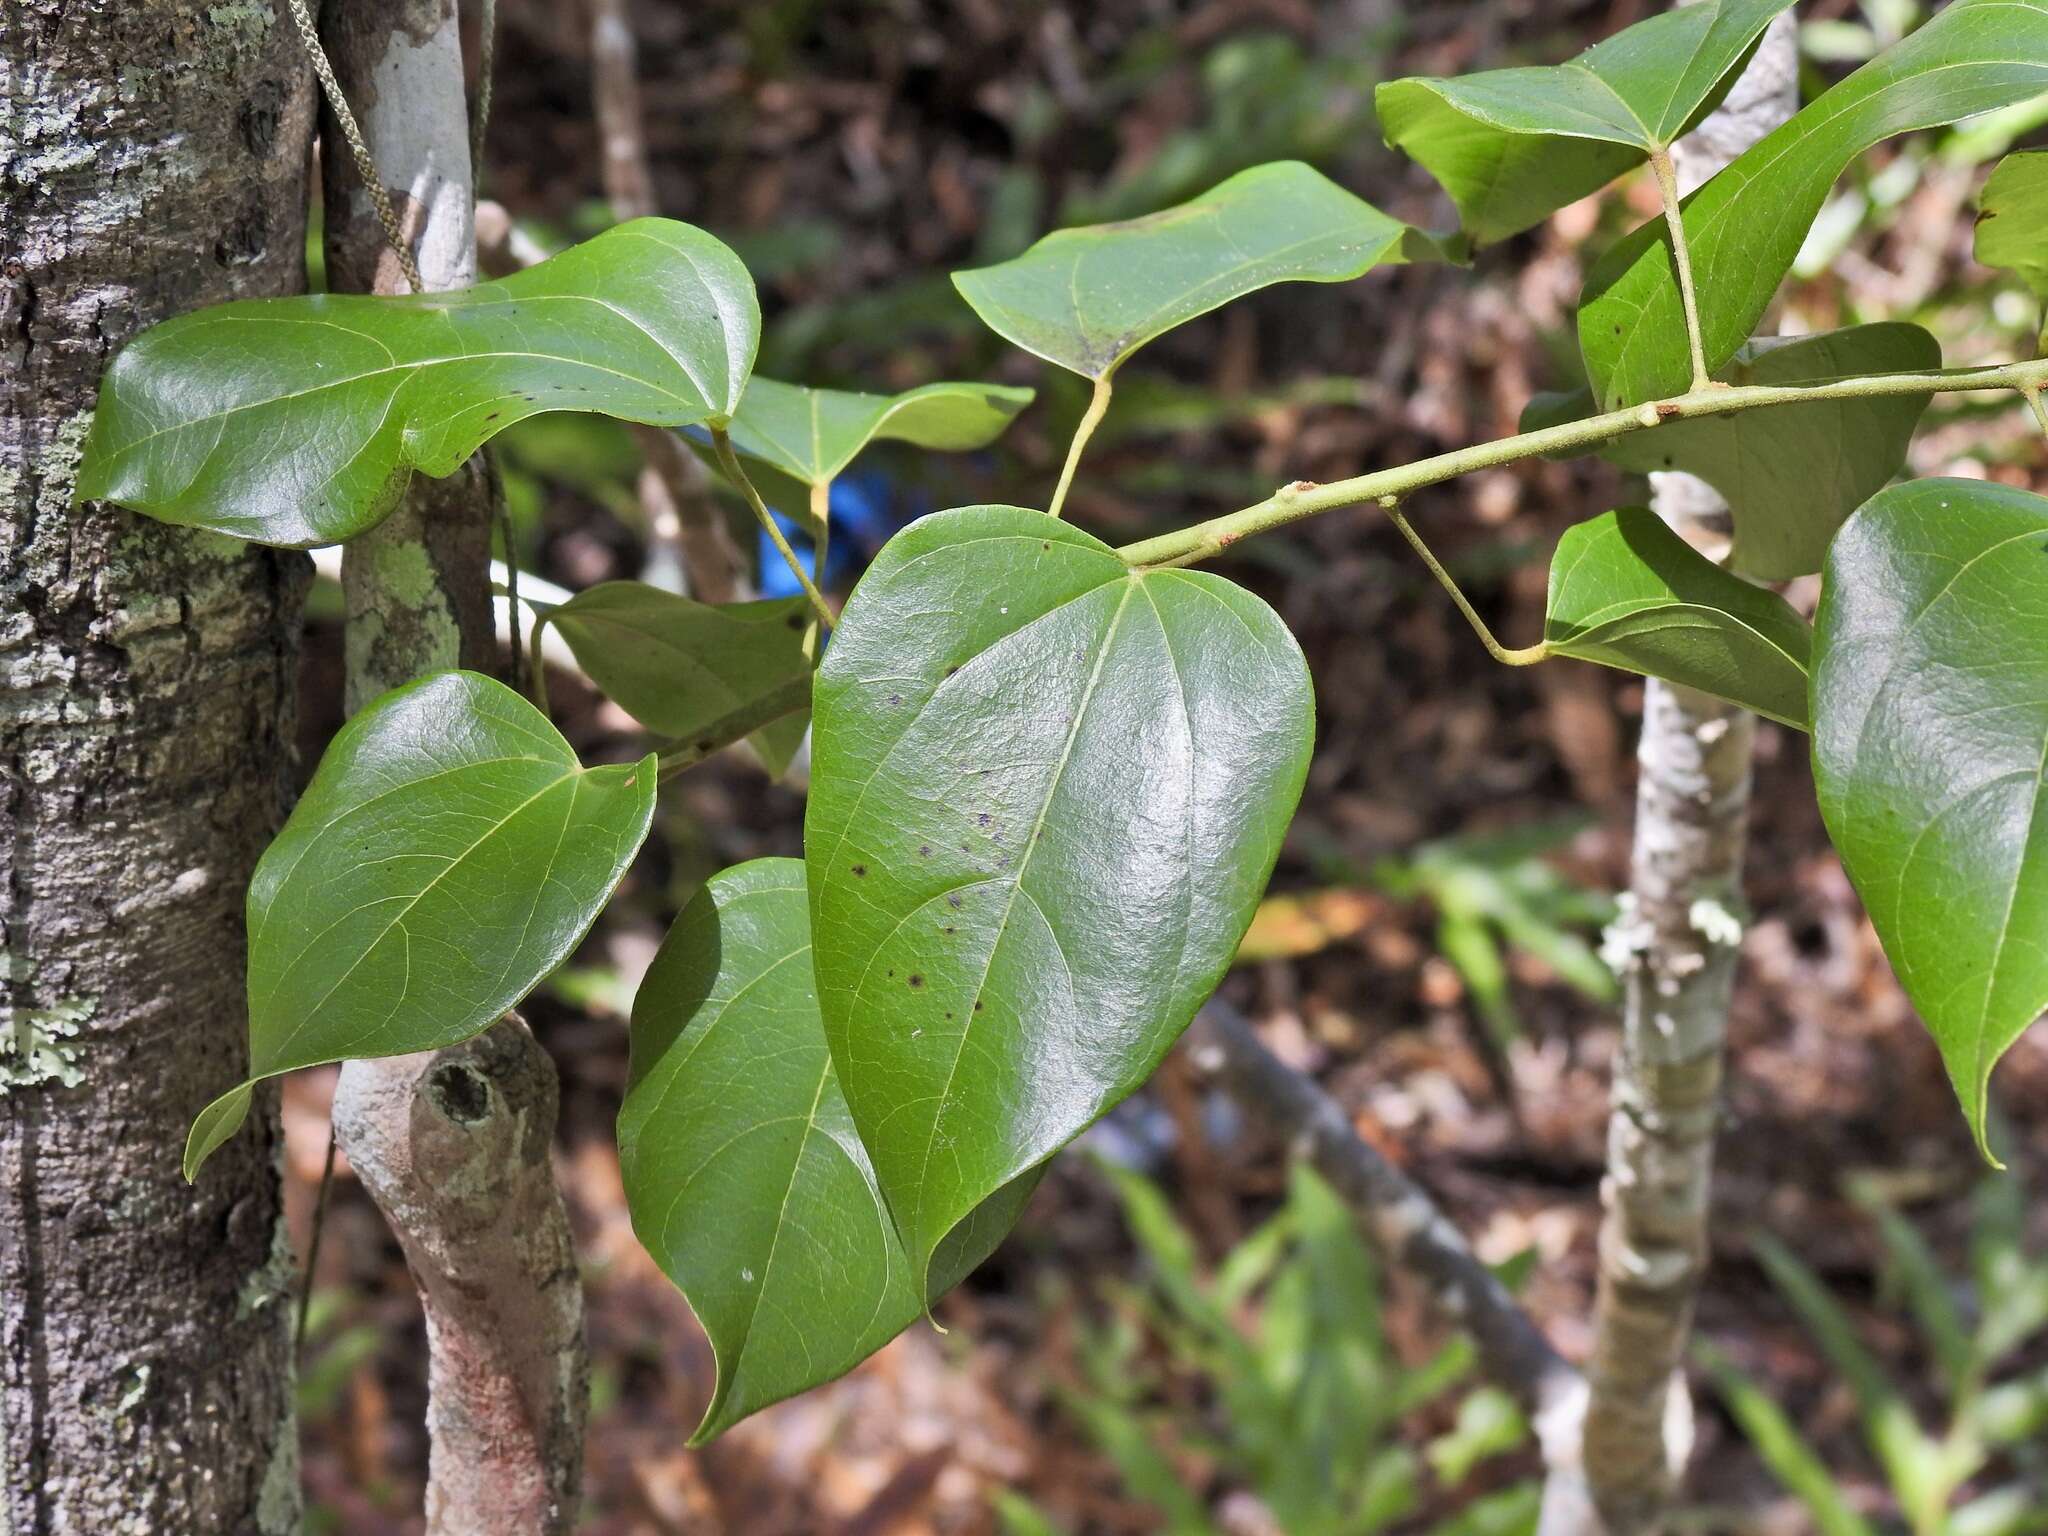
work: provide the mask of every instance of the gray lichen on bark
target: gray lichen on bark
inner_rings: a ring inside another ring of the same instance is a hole
[[[558,1095],[552,1062],[515,1015],[475,1040],[436,1052],[344,1064],[333,1110],[338,1143],[398,1238],[420,1293],[429,1339],[429,1536],[567,1533],[575,1521],[588,1390],[581,1279],[550,1156]],[[473,282],[476,258],[462,61],[454,0],[329,0],[321,36],[414,249],[422,280],[430,291]],[[495,635],[487,585],[490,529],[499,486],[482,455],[445,480],[416,478],[392,516],[343,550],[349,710],[432,669],[457,665],[493,670]],[[329,281],[340,290],[404,293],[407,282],[346,156],[325,155]]]
[[[1585,1472],[1601,1517],[1616,1536],[1654,1528],[1690,1455],[1693,1423],[1683,1367],[1694,1302],[1708,1259],[1709,1196],[1730,996],[1743,929],[1742,870],[1756,721],[1736,706],[1653,679],[1646,683],[1631,886],[1607,947],[1625,986],[1621,1045],[1614,1068],[1593,1350],[1583,1445]],[[1689,191],[1790,116],[1797,106],[1797,49],[1789,15],[1778,18],[1722,106],[1676,149],[1680,186]],[[1726,505],[1708,485],[1690,475],[1653,475],[1653,506],[1680,532],[1711,543],[1725,533]]]
[[[300,289],[312,84],[289,28],[267,3],[170,0],[11,0],[0,33],[0,761],[0,946],[8,957],[0,992],[16,1052],[0,1092],[0,1522],[9,1533],[281,1532],[297,1528],[298,1497],[274,1094],[189,1189],[179,1174],[179,1150],[190,1118],[246,1066],[241,903],[250,868],[281,819],[288,790],[304,559],[160,526],[102,504],[73,505],[72,487],[103,364],[123,341],[151,323],[204,304]]]

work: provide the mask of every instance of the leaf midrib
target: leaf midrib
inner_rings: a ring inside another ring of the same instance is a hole
[[[1019,850],[1016,873],[971,999],[979,1000],[1007,933],[1012,911],[1043,833],[1045,822],[1058,791],[1133,593],[1142,587],[1144,579],[1134,573],[1126,575],[1127,588],[1110,618],[1095,662],[1078,704],[1057,764],[1031,831]],[[936,1139],[968,1041],[974,1030],[975,1008],[967,1007],[965,1017],[945,1080],[937,1096],[924,1151],[919,1160],[918,1230],[922,1241],[926,1206],[930,1191],[929,1171]],[[920,1256],[919,1270],[929,1271],[930,1253]],[[918,1274],[920,1294],[925,1288],[927,1273]],[[1051,609],[1031,621],[1034,625],[1059,609]],[[1104,582],[1082,596],[1101,590]]]

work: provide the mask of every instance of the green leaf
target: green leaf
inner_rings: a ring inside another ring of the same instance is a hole
[[[1778,1481],[1806,1506],[1822,1536],[1877,1536],[1876,1528],[1855,1511],[1834,1476],[1786,1414],[1754,1382],[1733,1367],[1724,1356],[1703,1342],[1696,1349],[1714,1376],[1720,1394],[1729,1411]]]
[[[1930,397],[1915,395],[1817,401],[1666,422],[1653,430],[1625,434],[1594,450],[1611,463],[1638,473],[1678,469],[1704,478],[1728,501],[1736,532],[1729,568],[1758,581],[1784,581],[1820,570],[1830,540],[1849,513],[1890,482],[1904,464],[1909,442]],[[1902,323],[1877,323],[1791,339],[1759,338],[1745,344],[1715,375],[1732,385],[1786,386],[1854,375],[1939,369],[1940,344],[1920,326]],[[1525,428],[1582,417],[1593,410],[1590,393],[1539,397],[1524,422]]]
[[[715,874],[684,909],[643,982],[633,1007],[630,1080],[617,1127],[625,1189],[636,1234],[688,1299],[713,1344],[718,1380],[692,1444],[706,1441],[760,1408],[846,1373],[926,1310],[838,1087],[816,1002],[803,864],[792,859],[758,859]],[[1031,1178],[1006,1188],[967,1224],[934,1268],[934,1298],[983,1260],[1012,1225],[1036,1182]]]
[[[396,297],[325,295],[234,302],[179,317],[142,333],[108,369],[78,479],[78,496],[109,499],[162,520],[280,547],[339,543],[376,524],[397,503],[413,470],[445,477],[499,431],[539,413],[575,409],[665,426],[725,421],[740,403],[759,338],[759,312],[751,280],[735,256],[712,235],[673,221],[640,218],[509,277],[463,290]]]
[[[1146,342],[1237,297],[1283,281],[1340,281],[1356,278],[1380,263],[1398,263],[1430,252],[1428,238],[1380,212],[1303,163],[1289,161],[1260,166],[1237,174],[1187,203],[1141,218],[1055,232],[1008,262],[953,274],[960,293],[986,324],[1019,347],[1088,378],[1103,379]]]
[[[1854,514],[1831,547],[1816,623],[1813,748],[1818,794],[1828,829],[1905,990],[1932,1032],[1984,1155],[1989,1074],[1998,1059],[2048,1003],[2048,795],[2042,794],[2048,719],[2048,499],[1978,480],[1927,480],[1891,487]]]
[[[1811,635],[1805,623],[1784,600],[1717,567],[1646,508],[1624,508],[1573,526],[1560,541],[1552,565],[1545,633],[1546,650],[1690,686],[1803,730],[1806,724],[1807,669]]]
[[[1479,244],[1491,243],[1528,228],[1668,147],[1720,103],[1770,23],[1793,0],[1704,0],[1641,21],[1559,66],[1500,69],[1452,78],[1409,78],[1379,85],[1374,103],[1388,143],[1405,151],[1431,171],[1451,195],[1467,233]]]
[[[803,597],[717,605],[700,603],[639,582],[615,581],[592,587],[548,611],[539,622],[555,625],[587,675],[602,692],[653,732],[687,743],[735,713],[808,676],[811,665],[803,644],[810,611]],[[781,775],[802,736],[805,712],[799,710],[753,732],[748,738],[773,777]]]
[[[1686,201],[1684,219],[1708,367],[1725,363],[1754,332],[1831,188],[1853,159],[1886,138],[1912,130],[1943,125],[2048,91],[2048,0],[1955,0],[1920,29],[1833,87],[1719,173]],[[1605,410],[1682,394],[1692,379],[1689,352],[1666,223],[1659,217],[1617,244],[1594,268],[1579,314],[1579,336],[1594,394]]]
[[[1911,1407],[1858,1336],[1853,1322],[1820,1278],[1781,1243],[1761,1231],[1754,1236],[1756,1255],[1775,1287],[1802,1320],[1826,1359],[1856,1396],[1865,1436],[1916,1530],[1932,1528],[1917,1516],[1939,1510],[1955,1484],[1953,1457],[1970,1454],[1967,1448],[1932,1438],[1915,1420]]]
[[[428,1050],[459,1042],[489,1026],[568,956],[596,918],[649,830],[655,795],[655,760],[586,769],[542,714],[513,691],[480,674],[444,670],[386,694],[355,715],[336,735],[293,814],[257,864],[247,897],[250,1078],[200,1113],[187,1144],[186,1177],[240,1125],[254,1081],[317,1063]]]
[[[1994,168],[1983,189],[1974,240],[1974,259],[1987,266],[2013,270],[2036,295],[2048,296],[2048,150],[2035,149],[2009,155]]]
[[[933,514],[892,538],[854,592],[818,676],[806,844],[819,987],[828,1037],[851,1110],[914,1265],[991,1192],[1040,1163],[1143,1081],[1220,979],[1255,909],[1303,783],[1313,735],[1313,699],[1302,655],[1278,617],[1258,599],[1210,573],[1131,569],[1093,536],[1034,510],[986,505]]]
[[[836,479],[872,440],[891,440],[934,451],[971,451],[992,443],[1036,396],[1032,389],[980,384],[937,383],[892,396],[800,387],[756,376],[749,384],[729,430],[734,448],[813,488]]]

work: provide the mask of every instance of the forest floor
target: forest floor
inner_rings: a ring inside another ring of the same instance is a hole
[[[1002,447],[933,483],[891,464],[900,503],[1041,498],[1081,403],[1079,387],[978,333],[942,274],[1009,253],[1052,224],[1148,211],[1264,158],[1307,157],[1391,213],[1440,224],[1446,211],[1422,176],[1380,149],[1368,107],[1374,79],[1565,56],[1648,8],[1631,0],[1394,6],[1386,0],[844,6],[646,2],[635,7],[648,136],[663,210],[732,239],[762,279],[765,373],[889,389],[954,376],[1038,384],[1043,396]],[[1601,899],[1626,885],[1640,685],[1586,665],[1496,669],[1384,521],[1360,509],[1253,542],[1226,569],[1270,600],[1301,639],[1318,683],[1319,750],[1254,949],[1224,987],[1278,1051],[1322,1080],[1372,1142],[1429,1186],[1491,1261],[1534,1255],[1523,1298],[1565,1354],[1587,1348],[1614,1007],[1559,974],[1594,943]],[[802,797],[731,755],[679,780],[621,902],[528,1013],[563,1075],[561,1165],[586,1259],[596,1379],[586,1530],[608,1536],[995,1532],[991,1489],[1016,1490],[1073,1533],[1165,1530],[1067,1406],[1139,1260],[1108,1182],[1086,1157],[1063,1158],[998,1256],[938,1310],[842,1382],[757,1416],[700,1452],[683,1449],[711,1385],[710,1355],[687,1307],[631,1236],[613,1143],[632,987],[677,908],[709,871],[754,855],[800,853]],[[1754,1234],[1775,1232],[1828,1281],[1916,1408],[1937,1412],[1928,1352],[1881,1291],[1879,1237],[1848,1191],[1858,1177],[1883,1187],[1955,1268],[1968,1247],[1963,1193],[1984,1177],[1930,1042],[1906,1005],[1824,835],[1799,734],[1761,726],[1748,898],[1700,1333],[1767,1388],[1869,1508],[1884,1508],[1852,1399],[1756,1263]],[[1402,268],[1348,286],[1274,290],[1148,349],[1089,459],[1069,515],[1117,541],[1243,504],[1294,478],[1331,479],[1511,431],[1530,392],[1567,383],[1571,306],[1589,257],[1656,206],[1651,188],[1626,185],[1483,257],[1475,272]],[[424,1465],[418,1312],[397,1251],[345,1170],[330,1208],[304,1396],[307,1479],[326,1529],[370,1536],[414,1531]],[[2012,344],[1949,299],[1965,281],[1975,163],[1923,155],[1904,190],[1871,192],[1821,271],[1792,285],[1789,325],[1911,317],[1936,329],[1953,365]],[[566,237],[602,221],[582,7],[503,0],[489,195]],[[1494,471],[1418,496],[1409,508],[1512,644],[1539,628],[1549,547],[1570,521],[1642,496],[1641,485],[1586,460]],[[641,573],[646,552],[623,438],[587,423],[506,444],[529,569],[571,587]],[[1232,1134],[1169,1074],[1127,1124],[1210,1262],[1272,1212],[1283,1183],[1281,1151]],[[1707,1389],[1689,1501],[1697,1530],[1794,1533],[1808,1528]],[[1913,468],[2038,482],[2038,452],[2018,422],[1966,406],[1931,414]],[[1536,869],[1533,939],[1505,945],[1507,1012],[1475,992],[1458,902]],[[2048,1034],[2018,1044],[1997,1079],[2017,1174],[2048,1175]],[[302,1073],[285,1084],[292,1208],[301,1253],[319,1176],[331,1074]],[[634,751],[632,723],[564,680],[554,691],[574,740],[600,757]],[[316,620],[307,655],[306,764],[330,731],[337,631]],[[1232,1532],[1263,1530],[1213,1456],[1182,1449],[1175,1470]],[[1391,1349],[1412,1362],[1439,1340],[1396,1278],[1386,1316]],[[1213,1384],[1174,1366],[1169,1406],[1195,1431],[1217,1427]],[[1527,1448],[1488,1468],[1477,1487],[1534,1472]],[[1855,15],[1823,0],[1808,19]]]

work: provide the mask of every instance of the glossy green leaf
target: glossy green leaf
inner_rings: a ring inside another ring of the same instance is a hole
[[[808,487],[822,485],[838,477],[871,440],[892,440],[935,451],[971,451],[991,444],[1035,397],[1032,389],[980,384],[937,383],[892,396],[802,387],[756,376],[749,384],[730,428],[734,449],[769,465]]]
[[[1375,209],[1303,163],[1279,162],[1241,172],[1187,203],[1142,218],[1053,232],[1009,262],[953,274],[956,287],[985,324],[1021,348],[1089,378],[1105,378],[1144,343],[1235,298],[1282,281],[1340,281],[1355,278],[1379,264],[1401,262],[1429,250],[1427,238]]]
[[[1984,1150],[1988,1081],[1997,1059],[2048,1005],[2048,803],[2041,766],[2048,751],[2048,499],[1980,481],[1927,480],[1891,487],[1853,515],[1831,547],[1816,624],[1813,751],[1820,805],[1832,838],[1905,990],[1937,1041],[1968,1120]]]
[[[1729,502],[1735,533],[1729,568],[1758,581],[1782,581],[1820,570],[1828,544],[1845,518],[1897,475],[1929,396],[1916,395],[1826,400],[1666,422],[1654,430],[1626,434],[1595,450],[1605,459],[1633,472],[1680,470],[1705,478]],[[1745,344],[1715,377],[1734,385],[1791,385],[1870,373],[1938,370],[1942,361],[1939,342],[1916,324],[1878,323],[1796,338],[1760,338]],[[1525,427],[1576,418],[1593,410],[1589,393],[1549,398],[1525,420]]]
[[[2048,150],[2036,149],[2009,155],[1995,167],[1983,190],[1974,242],[1975,259],[1986,266],[2012,270],[2038,295],[2048,296]]]
[[[250,1082],[318,1063],[435,1049],[467,1039],[490,1025],[567,957],[602,909],[650,827],[655,791],[655,760],[586,769],[542,714],[512,690],[477,673],[444,670],[386,694],[353,717],[336,735],[293,813],[256,866],[247,898]],[[248,1103],[247,1082],[202,1112],[187,1143],[187,1177],[239,1126]]]
[[[1131,570],[1093,536],[1034,510],[982,505],[913,522],[886,546],[854,592],[818,676],[806,845],[819,987],[828,1038],[853,1115],[914,1266],[990,1192],[1041,1162],[1144,1080],[1219,980],[1250,920],[1302,786],[1314,733],[1312,693],[1302,656],[1278,616],[1251,594],[1207,572]]]
[[[716,874],[682,912],[642,984],[633,1007],[630,1079],[617,1130],[625,1189],[636,1232],[654,1258],[687,1296],[713,1346],[718,1381],[692,1443],[701,1443],[760,1408],[845,1373],[926,1310],[837,1082],[816,1002],[803,864],[791,859],[760,859]],[[1014,1223],[1036,1182],[1029,1178],[1003,1190],[960,1229],[933,1266],[934,1299],[982,1261]]]
[[[1703,557],[1652,512],[1628,507],[1573,526],[1560,541],[1552,563],[1544,645],[1551,652],[1660,678],[1703,691],[1802,729],[1806,722],[1807,670],[1811,636],[1805,622],[1778,596],[1730,574]]]
[[[700,603],[637,581],[602,583],[549,610],[540,622],[556,627],[593,684],[650,730],[688,744],[700,733],[810,673],[803,643],[810,614],[803,597],[717,605]],[[780,775],[803,732],[799,716],[785,716],[748,736],[772,775]]]
[[[640,218],[509,277],[463,290],[398,297],[323,295],[233,302],[176,318],[143,333],[120,353],[107,372],[78,479],[79,496],[109,499],[162,520],[281,547],[338,543],[377,523],[396,503],[413,471],[445,477],[498,432],[527,417],[556,410],[590,411],[663,426],[725,421],[739,405],[759,338],[759,312],[751,280],[731,250],[701,230],[672,221]]]
[[[1770,23],[1793,0],[1701,0],[1640,21],[1560,66],[1499,69],[1451,78],[1411,78],[1384,83],[1375,90],[1375,105],[1386,139],[1427,167],[1452,196],[1464,228],[1478,244],[1494,242],[1529,227],[1668,147],[1719,103]]]
[[[1925,25],[1830,89],[1686,199],[1684,218],[1708,367],[1719,367],[1753,334],[1835,181],[1855,158],[1886,138],[1915,129],[1940,126],[2048,91],[2048,0],[1954,0]],[[1579,337],[1596,399],[1607,409],[1682,394],[1692,379],[1689,351],[1666,225],[1660,217],[1638,229],[1602,258],[1590,276],[1579,315]]]

